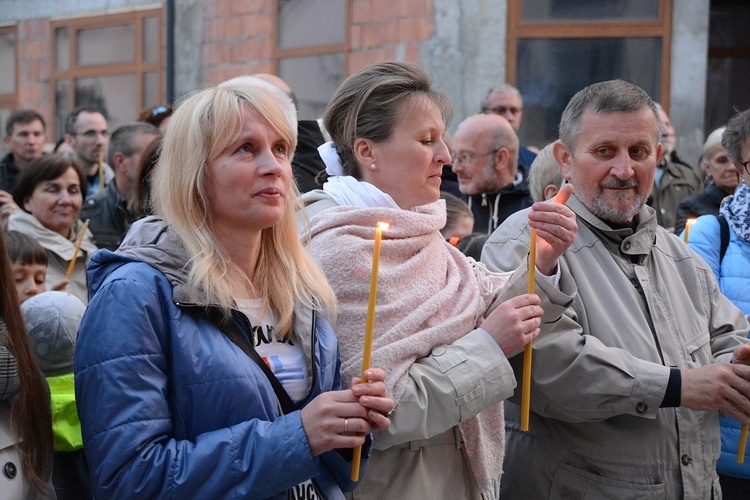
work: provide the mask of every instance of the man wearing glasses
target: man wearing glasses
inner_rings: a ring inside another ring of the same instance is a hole
[[[527,168],[518,164],[518,156],[519,143],[517,135],[509,122],[500,116],[491,113],[471,116],[459,125],[454,135],[453,145],[454,150],[452,170],[457,176],[461,193],[467,197],[467,201],[474,215],[474,231],[489,234],[511,214],[532,205],[527,179]]]
[[[491,88],[486,92],[480,107],[480,112],[486,114],[490,113],[499,115],[504,117],[511,125],[517,135],[523,118],[523,99],[518,89],[506,83],[499,86]],[[518,163],[528,169],[531,165],[536,156],[536,153],[520,145]]]
[[[103,161],[109,141],[109,134],[107,126],[107,121],[101,111],[93,107],[78,107],[67,116],[65,125],[66,131],[65,139],[74,150],[76,160],[80,163],[88,180],[88,190],[87,199],[104,189],[114,177],[114,173],[111,167]]]

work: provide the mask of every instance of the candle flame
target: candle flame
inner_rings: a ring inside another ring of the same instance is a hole
[[[390,224],[385,222],[378,222],[377,225],[381,230],[382,231],[387,230],[390,226]]]
[[[697,221],[697,219],[695,218],[690,218],[686,220],[686,226],[690,226],[695,224]]]

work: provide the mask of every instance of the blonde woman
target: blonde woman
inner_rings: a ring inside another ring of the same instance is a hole
[[[296,144],[294,109],[273,89],[240,79],[194,94],[177,108],[165,137],[160,162],[154,178],[153,195],[156,216],[137,221],[116,253],[100,251],[91,263],[91,302],[81,326],[75,359],[76,391],[86,452],[97,498],[284,498],[302,491],[334,499],[352,487],[348,455],[337,450],[369,444],[368,433],[388,427],[387,414],[395,404],[385,396],[384,371],[373,369],[367,375],[369,383],[354,381],[350,390],[340,390],[339,359],[335,336],[325,315],[334,314],[334,296],[320,270],[305,253],[296,235],[293,208],[297,198],[289,161]]]

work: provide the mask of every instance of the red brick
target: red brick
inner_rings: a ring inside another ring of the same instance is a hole
[[[351,5],[352,11],[352,23],[362,23],[370,21],[372,16],[371,13],[371,0],[353,0]]]
[[[25,75],[22,75],[22,80],[33,82],[37,82],[47,80],[50,78],[50,65],[49,61],[42,60],[40,61],[29,62],[25,64]]]

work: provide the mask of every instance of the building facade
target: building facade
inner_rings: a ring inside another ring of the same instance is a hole
[[[438,88],[449,95],[454,105],[454,125],[478,110],[480,100],[488,88],[506,81],[518,87],[524,97],[524,122],[519,134],[523,144],[541,147],[555,139],[559,115],[569,98],[583,86],[605,79],[622,78],[640,85],[668,109],[678,134],[678,150],[683,158],[697,160],[705,136],[738,110],[750,107],[750,47],[739,25],[750,13],[747,2],[723,0],[461,0],[188,0],[81,0],[77,2],[3,0],[0,22],[0,125],[15,108],[34,108],[48,118],[50,142],[62,136],[65,115],[77,105],[97,105],[107,113],[111,130],[134,119],[143,108],[174,101],[195,90],[241,74],[276,73],[288,82],[299,98],[301,119],[319,117],[334,90],[347,75],[368,64],[390,59],[419,62],[432,74]]]

